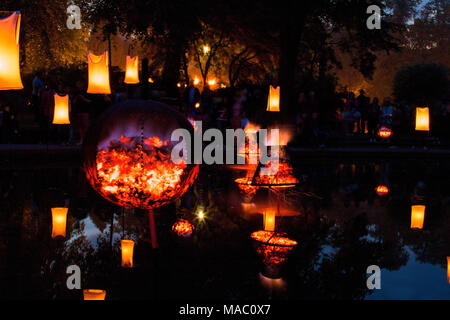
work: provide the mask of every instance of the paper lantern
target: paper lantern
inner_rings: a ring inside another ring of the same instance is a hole
[[[275,88],[272,86],[270,86],[269,94],[268,98],[267,111],[275,112],[279,112],[280,110],[280,88],[279,86]]]
[[[106,292],[106,290],[94,289],[85,289],[83,290],[84,300],[105,300]]]
[[[53,124],[70,124],[69,115],[69,95],[61,96],[55,93],[54,96],[54,111]]]
[[[422,229],[423,227],[424,218],[425,214],[425,206],[423,205],[413,205],[411,211],[411,228]]]
[[[121,240],[121,244],[122,260],[121,266],[125,268],[132,268],[133,266],[133,261],[134,241],[132,240]]]
[[[136,84],[140,82],[139,79],[138,58],[137,56],[136,56],[132,58],[128,55],[126,58],[126,69],[125,78],[124,82],[127,84]]]
[[[450,257],[447,257],[447,283],[450,283]]]
[[[52,216],[52,238],[59,236],[65,237],[66,235],[66,225],[68,208],[60,207],[54,207],[56,208],[51,208]]]
[[[269,208],[265,211],[264,216],[264,230],[267,231],[275,231],[275,216],[276,210],[274,209]]]
[[[88,53],[88,67],[89,81],[87,93],[96,94],[111,94],[110,84],[109,80],[108,55],[108,51],[106,51],[101,55],[97,56],[91,53]]]
[[[19,11],[12,13],[9,17],[0,20],[0,90],[4,90],[23,89],[20,73],[19,56],[19,39],[21,15]]]
[[[416,121],[415,130],[418,131],[429,131],[429,109],[428,107],[425,107],[421,108],[416,108]]]

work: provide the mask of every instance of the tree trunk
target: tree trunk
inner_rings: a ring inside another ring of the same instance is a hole
[[[288,119],[289,115],[293,113],[295,109],[295,79],[297,68],[297,60],[299,44],[304,27],[306,14],[306,10],[301,10],[299,15],[294,15],[291,13],[299,10],[292,0],[284,8],[282,15],[280,34],[280,46],[279,69],[280,101],[280,111],[283,119]]]

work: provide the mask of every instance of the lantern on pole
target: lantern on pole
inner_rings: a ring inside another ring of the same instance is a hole
[[[0,90],[8,90],[23,89],[20,73],[19,56],[19,39],[21,15],[19,11],[16,11],[8,17],[0,20]]]
[[[67,95],[61,96],[56,93],[54,95],[54,111],[53,124],[70,124],[69,113],[69,96]]]
[[[133,240],[121,240],[121,244],[122,260],[121,266],[125,268],[132,268],[133,266],[133,258],[134,244],[135,244]]]
[[[66,235],[66,225],[68,208],[60,207],[54,207],[56,208],[51,208],[52,216],[52,238],[59,236],[65,237]]]
[[[416,119],[415,130],[418,131],[429,131],[429,109],[428,107],[425,107],[421,108],[416,108]]]
[[[111,94],[110,84],[109,79],[108,55],[108,51],[106,51],[101,55],[97,56],[91,53],[88,53],[88,69],[89,81],[87,93],[96,94]]]
[[[411,208],[411,228],[414,229],[422,229],[423,227],[424,218],[425,214],[425,208],[427,208],[423,205],[413,205]]]
[[[83,292],[84,300],[105,300],[106,292],[106,290],[96,289],[84,289]]]
[[[139,79],[138,58],[137,56],[136,56],[132,58],[128,55],[126,58],[126,69],[125,78],[124,82],[127,84],[136,84],[140,82]]]
[[[279,112],[280,110],[280,88],[279,86],[275,88],[272,86],[270,86],[268,99],[267,110],[267,111],[274,112]]]

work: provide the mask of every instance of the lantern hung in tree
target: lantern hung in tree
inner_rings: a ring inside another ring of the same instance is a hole
[[[53,124],[70,124],[69,113],[69,96],[67,95],[61,96],[56,93],[54,95],[54,111]]]
[[[267,111],[274,112],[279,112],[280,110],[280,88],[279,86],[275,88],[272,86],[270,86],[268,99],[267,110]]]
[[[122,260],[121,266],[125,268],[132,268],[133,266],[133,258],[134,244],[135,244],[133,240],[121,240],[121,244]]]
[[[109,72],[108,51],[106,51],[101,55],[97,56],[91,53],[88,53],[88,69],[89,81],[87,93],[96,94],[111,94],[110,84],[109,77]]]
[[[421,108],[416,108],[416,119],[415,130],[418,131],[429,131],[429,109],[428,107],[425,107]]]
[[[60,207],[54,207],[56,208],[51,208],[52,216],[52,238],[59,236],[65,237],[66,235],[66,225],[68,208]]]
[[[20,73],[19,56],[19,39],[21,15],[19,11],[17,11],[10,15],[10,16],[0,20],[0,90],[10,90],[23,89]]]
[[[136,84],[140,82],[139,79],[138,57],[136,56],[132,58],[128,55],[126,58],[126,69],[125,78],[124,82],[127,84]]]
[[[105,300],[106,292],[106,290],[96,289],[84,289],[83,292],[84,300]]]
[[[427,208],[423,205],[413,205],[411,208],[411,228],[414,229],[422,229],[423,227],[425,212],[425,208]]]

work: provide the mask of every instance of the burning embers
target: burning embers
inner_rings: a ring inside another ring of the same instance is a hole
[[[192,224],[187,220],[183,219],[179,219],[173,224],[172,229],[172,231],[177,235],[183,237],[188,237],[193,233],[194,229],[195,229],[193,224]]]
[[[184,193],[194,181],[198,171],[198,166],[196,172],[188,177],[187,183],[182,183],[187,165],[183,162],[176,164],[172,162],[171,155],[172,146],[169,140],[163,141],[156,136],[148,138],[134,137],[125,137],[123,134],[119,140],[110,140],[106,148],[99,151],[96,156],[96,167],[100,191],[105,197],[122,206],[149,209],[166,204]]]
[[[298,179],[293,175],[293,170],[289,163],[285,162],[278,162],[278,165],[272,165],[270,162],[266,168],[266,174],[262,174],[261,170],[256,172],[258,173],[253,177],[253,185],[258,186],[264,186],[269,187],[274,189],[281,188],[293,187],[298,183]]]
[[[294,246],[298,245],[297,241],[291,239],[287,237],[282,233],[266,231],[259,230],[261,231],[252,232],[251,237],[255,241],[256,245],[256,250],[257,254],[261,257],[263,262],[265,266],[273,271],[286,261],[288,257]],[[271,278],[273,276],[265,274]]]

